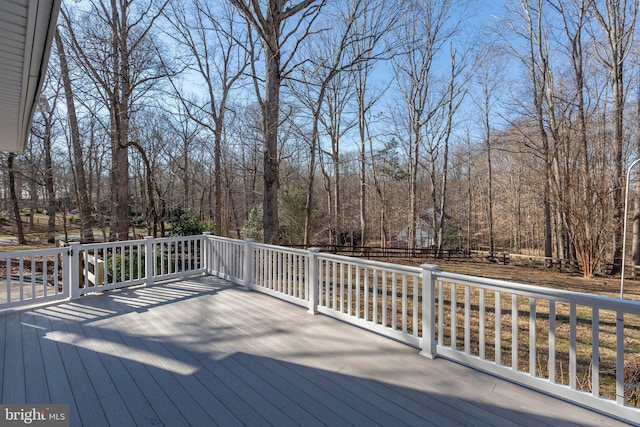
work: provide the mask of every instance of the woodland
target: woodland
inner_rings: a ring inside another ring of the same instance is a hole
[[[603,262],[611,265],[611,274],[619,273],[623,260],[640,265],[640,180],[631,165],[640,155],[640,47],[637,0],[506,0],[489,12],[487,2],[459,0],[65,0],[61,10],[47,75],[25,153],[1,154],[0,209],[5,220],[16,224],[19,239],[25,241],[21,213],[47,212],[49,240],[60,231],[60,218],[75,220],[83,241],[129,239],[141,229],[150,235],[207,230],[217,235],[291,245],[343,244],[471,249],[536,255],[577,264],[584,277],[592,277]],[[622,251],[625,203],[628,207],[628,254]],[[429,229],[429,242],[418,242],[424,225]]]

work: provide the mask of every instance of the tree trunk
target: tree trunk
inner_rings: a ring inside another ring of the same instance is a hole
[[[622,248],[623,230],[624,194],[623,189],[625,185],[625,169],[623,161],[624,141],[624,132],[623,128],[624,112],[624,97],[623,86],[622,63],[614,72],[613,86],[614,98],[614,148],[613,152],[614,168],[614,180],[613,199],[614,207],[613,218],[614,222],[613,245],[613,265],[612,274],[620,273],[623,260]]]
[[[223,124],[221,119],[216,125],[216,130],[214,134],[214,195],[215,201],[214,212],[215,234],[222,237],[223,224],[222,223],[222,168],[222,128]]]
[[[415,245],[417,234],[418,211],[417,188],[418,156],[419,152],[420,130],[419,128],[414,128],[413,137],[414,139],[412,153],[413,157],[410,156],[409,160],[410,164],[409,173],[409,220],[407,242],[408,248],[413,251],[415,249]]]
[[[281,55],[279,48],[275,50],[271,47],[280,46],[275,27],[272,33],[267,34],[268,38],[264,43],[266,78],[266,90],[263,109],[263,133],[264,137],[263,146],[264,189],[263,198],[263,223],[264,243],[277,244],[279,239],[278,197],[279,181],[278,136],[279,110],[279,98],[281,83],[280,67]]]
[[[545,173],[543,185],[544,188],[543,195],[544,227],[544,256],[546,259],[546,265],[549,269],[553,264],[552,255],[553,257],[552,240],[552,224],[551,201],[551,164],[548,158],[549,156],[548,139],[547,134],[542,125],[542,119],[541,117],[539,127],[543,144],[543,148],[545,157],[544,166],[544,173]]]
[[[48,207],[47,206],[48,214],[48,235],[47,239],[48,243],[55,243],[56,221],[56,195],[55,191],[51,150],[52,113],[47,111],[45,135],[44,133],[43,143],[45,175],[45,183],[47,191]]]
[[[264,179],[263,208],[263,242],[274,244],[279,242],[278,196],[279,182],[278,132],[279,122],[279,98],[283,72],[281,65],[282,53],[282,43],[297,32],[302,23],[294,23],[290,32],[283,34],[286,21],[297,14],[302,14],[303,19],[307,19],[307,24],[302,26],[306,31],[302,34],[298,34],[298,43],[311,33],[310,27],[325,1],[315,6],[315,0],[302,0],[293,4],[279,0],[270,0],[264,13],[260,2],[244,0],[231,0],[232,4],[243,14],[247,21],[259,34],[262,39],[265,67],[265,95],[263,100],[258,99],[262,109],[263,129],[263,175]],[[256,95],[260,98],[256,76],[254,76],[254,83],[256,90]],[[299,44],[295,44],[290,55],[294,54]]]
[[[186,209],[194,205],[191,202],[190,185],[190,181],[194,178],[190,175],[190,171],[189,169],[190,165],[189,158],[189,147],[191,138],[187,135],[186,131],[182,134],[183,144],[183,193],[184,197],[183,208]]]
[[[111,114],[112,161],[112,206],[111,239],[117,241],[128,240],[129,232],[129,164],[128,154],[129,140],[129,97],[131,90],[129,79],[130,75],[129,57],[131,53],[127,45],[129,28],[125,25],[119,25],[127,22],[127,9],[123,8],[119,13],[114,0],[112,0],[112,46],[114,57],[114,80],[113,95],[110,101],[113,110]]]
[[[313,206],[313,198],[316,167],[316,148],[318,144],[319,134],[319,124],[320,106],[325,93],[322,91],[319,98],[318,103],[313,113],[313,117],[312,134],[310,147],[307,191],[305,207],[305,226],[304,237],[303,241],[306,248],[310,243],[310,237]]]
[[[360,125],[361,130],[360,133],[360,147],[359,154],[360,158],[359,167],[359,206],[360,228],[360,242],[361,246],[366,246],[367,240],[366,205],[367,207],[366,194],[366,148],[364,131],[362,125]]]
[[[614,180],[613,199],[614,207],[613,218],[614,222],[613,245],[613,267],[611,273],[614,274],[620,273],[623,260],[622,255],[623,237],[624,187],[625,168],[623,162],[624,140],[623,122],[624,108],[623,78],[622,71],[622,64],[616,69],[613,81],[614,103],[614,148],[613,152],[614,168]]]
[[[332,149],[333,171],[334,178],[333,189],[333,210],[332,214],[333,222],[333,230],[335,234],[335,240],[337,245],[341,245],[344,243],[341,237],[342,233],[341,212],[341,181],[339,155],[339,143],[337,137],[332,137]]]
[[[60,70],[65,93],[67,112],[71,134],[71,141],[73,149],[74,169],[74,175],[76,179],[76,190],[78,194],[79,207],[81,227],[81,239],[84,241],[94,241],[92,225],[92,212],[85,172],[82,146],[80,140],[80,135],[73,93],[66,56],[62,39],[59,30],[56,28],[55,38],[60,64]]]
[[[110,240],[115,241],[128,240],[129,210],[129,179],[128,150],[127,146],[121,146],[120,142],[126,133],[123,129],[117,129],[123,124],[116,124],[112,144],[112,169],[111,173],[112,191],[111,229],[110,236]],[[114,115],[118,115],[117,111]]]
[[[366,122],[364,96],[367,78],[367,74],[362,75],[362,70],[359,70],[359,80],[357,88],[358,116],[359,154],[359,218],[361,246],[366,246],[367,242],[366,207],[367,206],[366,193]]]
[[[449,142],[453,127],[454,115],[457,110],[458,105],[456,93],[456,77],[458,73],[456,70],[456,53],[454,49],[451,53],[451,73],[448,90],[447,111],[447,116],[445,132],[443,140],[443,159],[442,174],[440,192],[440,203],[438,215],[437,230],[437,242],[438,256],[442,257],[446,230],[445,223],[445,214],[447,206],[447,192],[449,164]]]
[[[492,162],[490,136],[490,132],[487,132],[486,138],[487,164],[487,182],[488,190],[487,218],[488,222],[489,244],[489,257],[494,257],[495,247],[493,212],[493,179]]]
[[[634,210],[633,221],[633,230],[632,253],[632,260],[634,267],[640,266],[640,179],[636,179],[635,184]],[[636,111],[636,125],[638,126],[636,130],[637,133],[636,138],[636,150],[640,155],[640,76],[638,79],[638,89]],[[640,174],[635,175],[640,177]]]
[[[154,195],[154,189],[152,177],[152,166],[143,148],[139,143],[132,141],[131,143],[140,155],[145,167],[145,178],[146,192],[149,199],[148,206],[149,213],[148,216],[151,221],[152,227],[152,237],[158,237],[158,216],[155,198]]]
[[[25,245],[27,244],[24,234],[23,224],[21,218],[17,195],[16,189],[15,178],[14,163],[15,153],[9,153],[7,163],[9,179],[9,185],[11,202],[13,210],[14,219],[16,223],[17,231],[18,244]]]

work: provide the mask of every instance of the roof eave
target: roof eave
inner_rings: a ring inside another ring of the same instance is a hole
[[[49,57],[57,23],[58,16],[62,0],[31,0],[29,4],[29,11],[25,44],[25,50],[18,127],[18,136],[14,146],[1,147],[3,151],[9,151],[19,153],[24,152],[32,120],[35,112],[47,69]]]

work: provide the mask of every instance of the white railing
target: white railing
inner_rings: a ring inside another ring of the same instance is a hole
[[[71,243],[71,269],[72,275],[78,274],[78,278],[72,277],[72,298],[86,294],[142,284],[150,285],[157,280],[165,280],[204,272],[203,255],[204,236],[188,236],[184,237],[154,238],[149,237],[139,240],[90,244]]]
[[[208,273],[242,285],[249,289],[258,291],[281,298],[298,305],[308,306],[308,286],[310,262],[310,251],[287,248],[257,243],[250,239],[242,241],[228,238],[216,237],[205,234],[209,243],[207,245],[207,269]]]
[[[163,280],[180,277],[187,275],[202,273],[206,271],[203,261],[204,244],[205,244],[204,236],[186,236],[184,237],[156,238],[146,238],[145,240],[152,249],[147,252],[153,254],[152,270],[150,272],[152,277],[152,281],[159,278]]]
[[[591,295],[443,272],[432,265],[412,267],[321,253],[314,249],[305,251],[209,236],[208,241],[215,242],[219,254],[233,254],[220,263],[224,270],[211,269],[210,273],[242,284],[249,289],[260,291],[308,307],[310,313],[322,313],[373,331],[416,347],[427,357],[444,357],[626,420],[640,420],[640,409],[625,400],[625,388],[628,392],[637,385],[624,383],[625,361],[640,353],[640,302]]]
[[[205,260],[209,273],[215,272],[220,277],[238,284],[244,284],[244,276],[245,248],[251,241],[242,241],[220,237],[214,239],[207,235],[208,237],[206,248]]]
[[[54,249],[33,250],[5,253],[0,253],[0,308],[13,307],[26,304],[32,304],[48,302],[69,297],[70,289],[68,282],[63,279],[69,276],[69,252],[67,248],[52,248]]]
[[[98,292],[146,283],[146,272],[145,265],[147,253],[144,240],[88,244],[75,243],[71,244],[72,258],[73,263],[78,262],[78,266],[72,265],[72,273],[78,275],[78,279],[73,281],[72,294],[73,298],[93,292]]]
[[[309,252],[307,251],[249,242],[247,246],[250,256],[247,266],[249,273],[247,285],[250,289],[273,295],[299,305],[308,306],[307,299]]]
[[[66,298],[77,298],[86,294],[142,284],[150,285],[156,281],[170,279],[204,272],[206,259],[203,255],[206,250],[204,246],[205,236],[195,236],[163,238],[147,238],[140,240],[89,244],[71,243],[68,247],[0,253],[0,309],[43,303]]]
[[[421,342],[420,329],[421,324],[419,303],[422,298],[421,279],[422,269],[394,264],[364,260],[343,256],[320,253],[317,255],[318,273],[318,300],[317,311],[374,331],[419,348]]]
[[[559,290],[443,272],[431,269],[434,287],[434,304],[436,308],[429,317],[429,322],[435,327],[434,338],[437,342],[436,354],[442,356],[601,411],[631,419],[640,420],[640,410],[626,406],[625,397],[637,384],[624,384],[625,360],[640,353],[640,344],[637,331],[640,327],[640,306],[639,302]]]

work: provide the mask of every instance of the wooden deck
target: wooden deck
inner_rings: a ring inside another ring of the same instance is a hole
[[[0,312],[0,403],[66,403],[71,405],[71,425],[163,425],[168,426],[251,425],[377,425],[448,425],[575,425],[612,426],[624,423],[442,359],[428,360],[407,346],[320,315],[310,316],[304,309],[255,292],[248,292],[213,277],[200,276],[147,288],[126,289],[22,311]]]

